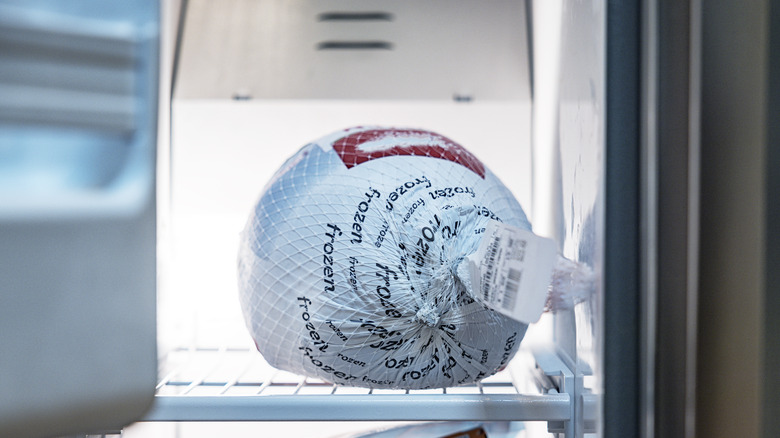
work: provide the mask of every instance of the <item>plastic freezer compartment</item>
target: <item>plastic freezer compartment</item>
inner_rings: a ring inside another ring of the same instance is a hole
[[[598,63],[585,70],[588,96],[571,95],[572,102],[557,101],[557,75],[536,78],[532,94],[529,7],[525,2],[501,1],[487,8],[441,2],[412,6],[412,2],[316,2],[297,4],[235,0],[219,4],[190,0],[185,11],[171,110],[171,144],[160,157],[160,199],[170,199],[160,209],[160,288],[158,305],[161,360],[156,402],[144,420],[165,422],[326,421],[528,421],[528,431],[578,436],[595,432],[599,414],[599,359],[597,306],[599,294],[572,309],[546,315],[526,333],[521,351],[505,370],[475,385],[434,390],[373,390],[340,386],[272,369],[255,350],[244,324],[237,298],[236,268],[239,234],[261,190],[275,170],[301,146],[335,130],[359,124],[423,128],[443,134],[468,148],[511,189],[534,223],[536,232],[556,239],[563,254],[599,269],[601,138],[601,83]],[[600,34],[589,27],[564,31],[562,39],[598,46]],[[598,3],[578,14],[598,28],[604,15]],[[557,120],[564,118],[579,140],[558,131]],[[589,45],[583,54],[599,59],[600,52]],[[555,71],[558,62],[554,55],[546,65]]]
[[[139,0],[111,4],[99,1],[63,2],[2,0],[0,8],[0,247],[0,436],[44,436],[121,425],[139,418],[151,404],[157,365],[155,315],[156,244],[155,179],[159,21],[157,1]]]

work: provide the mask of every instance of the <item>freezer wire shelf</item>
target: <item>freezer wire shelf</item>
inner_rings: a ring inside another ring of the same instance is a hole
[[[457,420],[498,421],[503,420],[563,422],[572,418],[571,396],[542,384],[544,372],[534,371],[534,356],[528,351],[522,350],[506,369],[476,384],[452,388],[423,390],[390,390],[347,387],[274,369],[255,350],[239,348],[191,348],[172,350],[161,362],[162,367],[154,404],[144,421],[262,421],[285,420],[308,421]]]

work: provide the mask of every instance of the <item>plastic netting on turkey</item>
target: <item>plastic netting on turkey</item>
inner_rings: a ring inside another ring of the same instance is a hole
[[[264,188],[242,234],[239,257],[239,297],[247,325],[260,353],[276,368],[345,385],[385,388],[424,389],[470,384],[498,372],[514,356],[528,326],[482,305],[465,268],[464,258],[476,251],[490,220],[531,230],[525,213],[510,191],[471,152],[444,136],[426,130],[362,127],[339,131],[303,147],[283,165]]]

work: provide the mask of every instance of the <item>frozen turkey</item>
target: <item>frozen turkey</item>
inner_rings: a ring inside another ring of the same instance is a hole
[[[477,250],[487,225],[496,221],[531,230],[524,211],[507,188],[472,153],[446,137],[426,130],[359,127],[339,131],[303,147],[281,167],[265,188],[242,233],[239,257],[239,297],[247,325],[260,353],[273,367],[345,385],[385,388],[425,389],[472,383],[497,372],[514,356],[528,326],[489,308],[474,296],[481,291],[472,285],[463,261]]]

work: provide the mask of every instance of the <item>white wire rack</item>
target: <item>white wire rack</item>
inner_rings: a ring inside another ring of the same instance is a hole
[[[374,390],[336,385],[314,378],[305,377],[274,369],[255,350],[234,348],[192,348],[172,350],[161,362],[161,375],[154,404],[144,421],[275,421],[284,420],[307,421],[375,421],[385,420],[412,421],[424,420],[533,421],[560,422],[570,420],[572,413],[570,395],[535,385],[539,380],[539,372],[534,373],[534,357],[523,349],[506,369],[476,384],[436,390]]]

